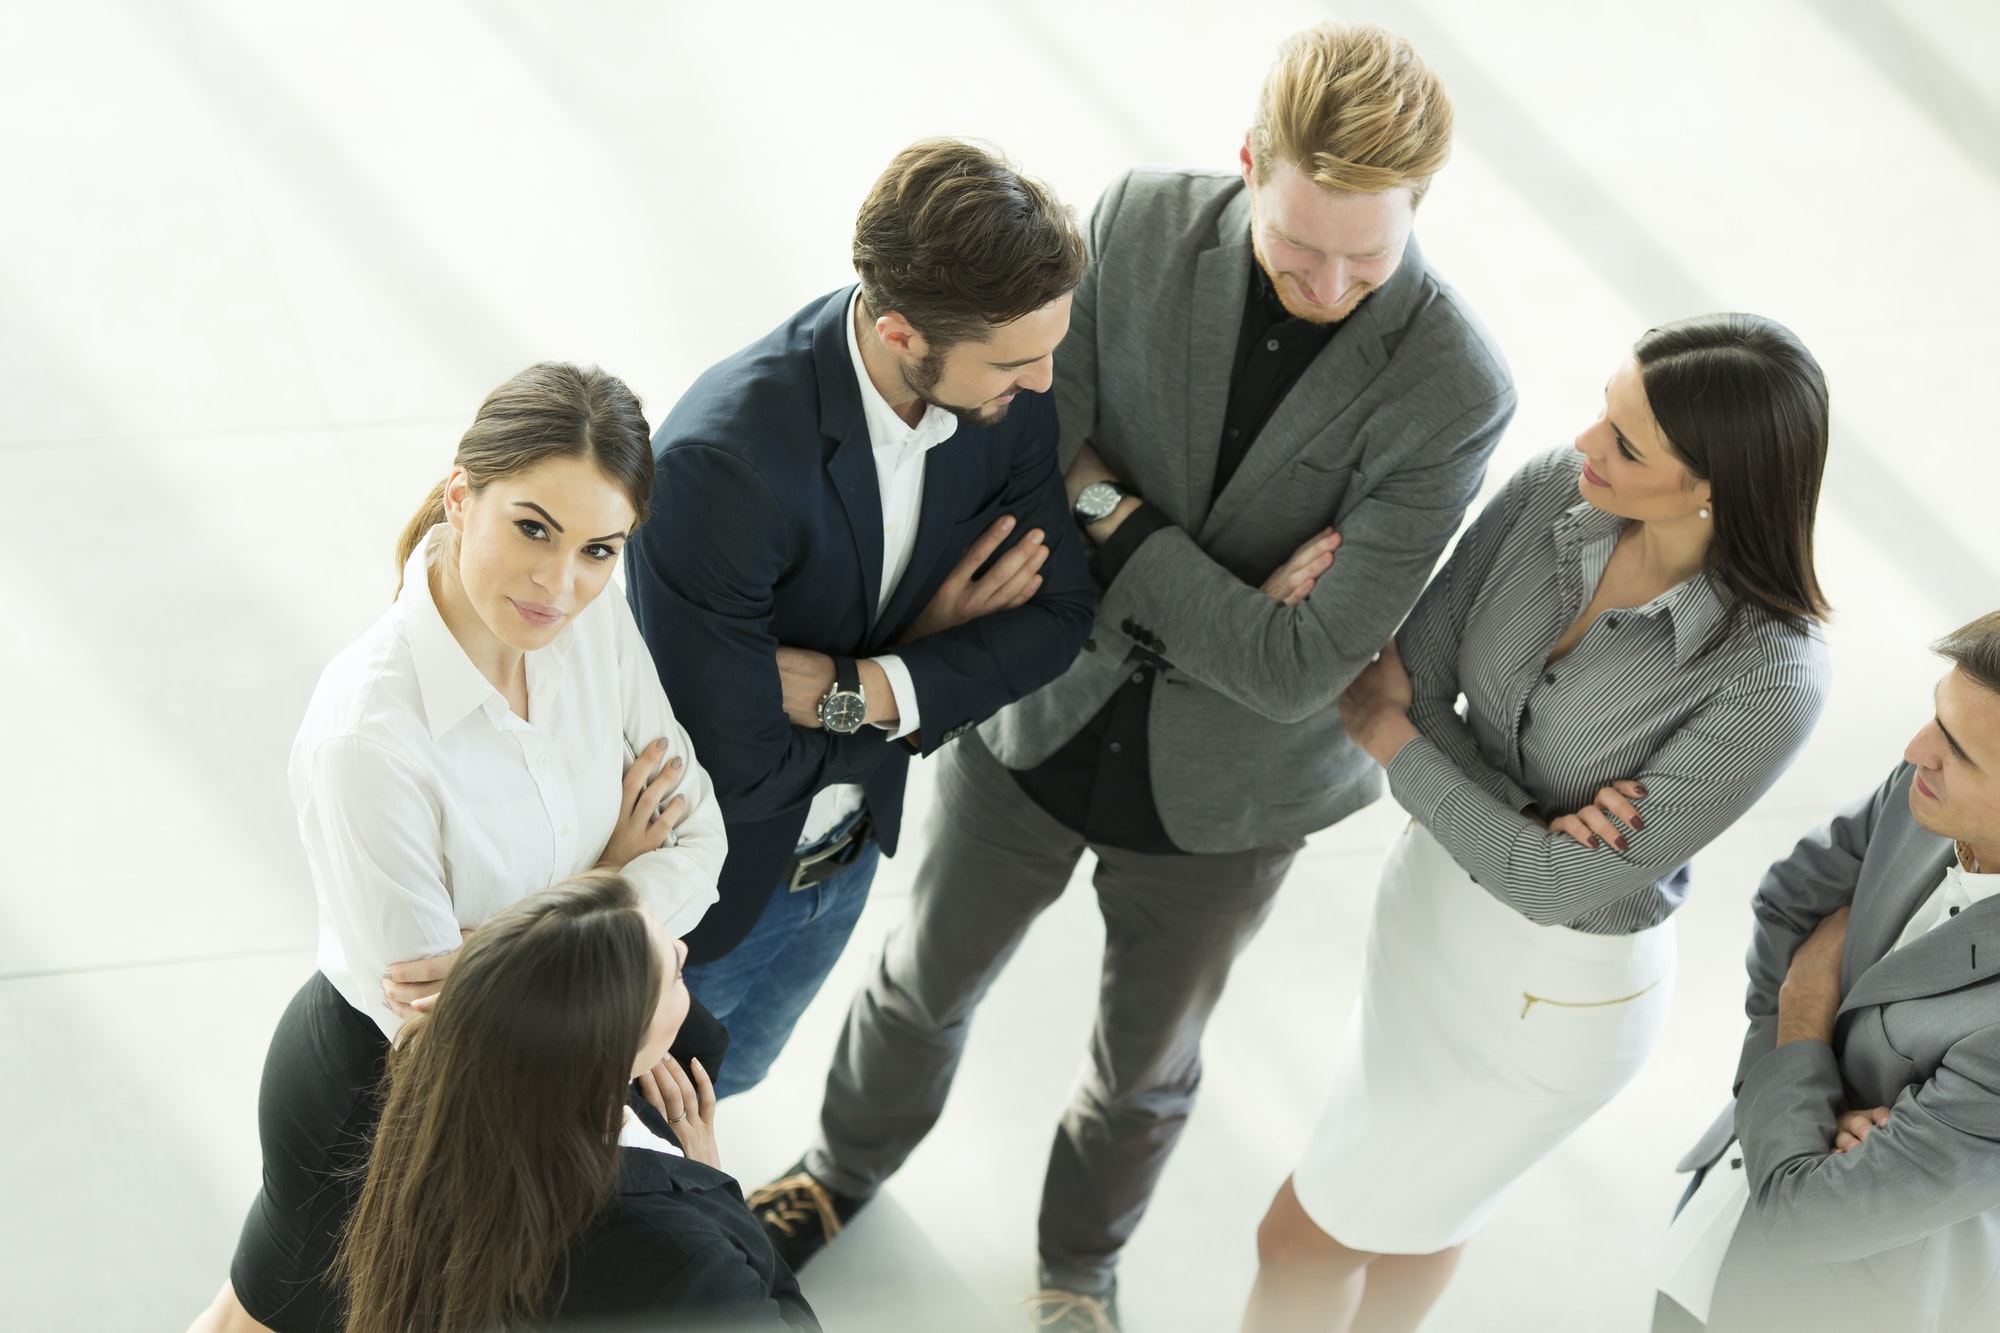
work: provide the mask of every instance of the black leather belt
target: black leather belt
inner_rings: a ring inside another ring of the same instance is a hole
[[[872,820],[865,812],[841,838],[820,849],[793,858],[786,872],[785,881],[789,892],[795,892],[817,885],[853,864],[867,841],[873,835]]]

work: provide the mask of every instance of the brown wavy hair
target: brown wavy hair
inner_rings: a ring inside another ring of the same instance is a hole
[[[852,251],[864,309],[873,318],[895,311],[923,336],[932,355],[959,343],[984,339],[991,330],[1042,308],[1078,287],[1088,262],[1085,242],[1072,212],[1043,184],[1019,173],[1001,157],[975,144],[943,138],[921,141],[898,153],[871,188],[857,219]]]
[[[347,1333],[476,1333],[543,1316],[562,1297],[569,1248],[611,1194],[617,1181],[619,1134],[633,1057],[645,1040],[666,975],[635,890],[616,873],[593,872],[524,899],[488,921],[467,940],[431,1012],[406,1022],[388,1059],[385,1106],[358,1203],[331,1272],[347,1288]]]
[[[488,394],[458,445],[453,466],[465,468],[474,493],[500,478],[526,471],[552,458],[578,457],[592,460],[609,480],[624,491],[635,512],[634,526],[648,515],[655,472],[649,430],[639,398],[619,379],[596,367],[542,361],[520,372]],[[434,526],[445,521],[445,480],[440,480],[402,531],[397,547],[398,594],[403,570],[417,546]]]

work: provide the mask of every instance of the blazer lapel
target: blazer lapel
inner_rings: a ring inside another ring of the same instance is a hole
[[[1218,243],[1197,256],[1191,306],[1183,420],[1185,437],[1181,527],[1190,532],[1198,530],[1208,512],[1237,343],[1253,257],[1250,234],[1250,193],[1245,188],[1222,210],[1217,223]]]
[[[956,447],[935,447],[927,454],[917,530],[908,563],[882,614],[874,620],[868,639],[876,647],[900,633],[935,587],[927,577],[955,525],[953,499],[958,490],[958,477],[951,460],[960,454]],[[958,433],[946,445],[959,447]],[[961,422],[959,433],[972,429]],[[881,565],[878,542],[877,569]],[[876,531],[882,530],[878,519]]]
[[[1396,273],[1382,289],[1370,296],[1319,354],[1276,408],[1197,532],[1197,541],[1206,546],[1237,516],[1248,511],[1251,499],[1272,477],[1355,400],[1387,362],[1384,339],[1407,323],[1427,269],[1414,236]],[[1209,444],[1211,465],[1203,480],[1212,481],[1215,444]]]
[[[1975,904],[1950,921],[1886,955],[1865,970],[1844,997],[1839,1013],[1945,992],[2000,976],[2000,897]]]
[[[883,554],[883,522],[879,483],[852,359],[847,345],[846,316],[853,290],[852,286],[830,297],[817,320],[813,337],[815,366],[820,388],[820,431],[834,446],[824,465],[845,512],[863,578],[867,601],[862,622],[864,629],[873,623],[880,594]]]

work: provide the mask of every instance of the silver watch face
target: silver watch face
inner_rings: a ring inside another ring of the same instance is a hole
[[[1075,506],[1076,513],[1085,523],[1094,523],[1110,515],[1124,496],[1122,492],[1115,484],[1099,481],[1086,486],[1079,493]]]
[[[819,706],[819,717],[824,728],[837,734],[851,734],[859,730],[866,720],[866,703],[863,695],[858,692],[836,690],[823,698]]]

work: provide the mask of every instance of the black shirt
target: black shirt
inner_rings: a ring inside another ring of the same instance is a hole
[[[552,1326],[565,1330],[681,1327],[690,1319],[700,1328],[761,1329],[816,1332],[820,1327],[796,1280],[743,1201],[737,1182],[724,1172],[695,1161],[646,1148],[623,1147],[617,1190],[570,1249],[567,1284]],[[671,1139],[671,1131],[655,1109],[634,1094],[631,1107],[653,1133]]]
[[[1148,733],[1149,704],[1157,673],[1167,660],[1140,646],[1127,659],[1128,677],[1097,714],[1069,741],[1038,767],[1014,773],[1017,783],[1041,808],[1094,843],[1142,853],[1179,854],[1160,821],[1151,785]],[[1339,324],[1316,324],[1287,313],[1263,267],[1253,257],[1210,498],[1219,497],[1280,402],[1337,332]],[[1172,523],[1156,507],[1142,502],[1092,557],[1092,571],[1101,587],[1108,587],[1146,538]]]

